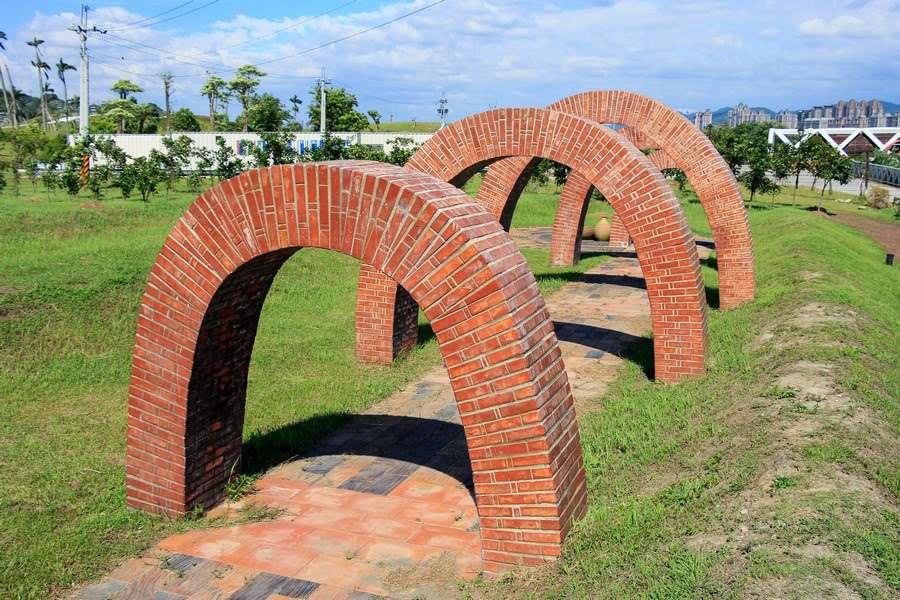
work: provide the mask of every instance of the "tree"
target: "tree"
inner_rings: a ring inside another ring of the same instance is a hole
[[[5,80],[1,69],[0,72],[0,87],[2,90],[3,98],[8,120],[15,129],[16,127],[16,116],[11,106],[11,99],[7,92]],[[5,40],[7,39],[4,32],[0,31],[0,40]],[[0,41],[0,49],[5,50],[4,44]],[[4,184],[5,186],[5,179]]]
[[[185,107],[177,110],[172,116],[172,127],[175,132],[197,132],[201,131],[200,123],[196,117],[190,109]]]
[[[851,175],[851,159],[847,156],[841,155],[836,149],[825,143],[820,143],[816,163],[816,175],[822,179],[823,183],[820,197],[819,210],[821,210],[821,200],[824,196],[825,189],[835,180],[843,184],[849,182]]]
[[[137,133],[143,133],[156,132],[158,121],[158,108],[149,103],[142,103],[135,106],[134,111],[134,117],[138,124]],[[148,126],[152,123],[152,127]]]
[[[44,131],[47,130],[48,113],[47,112],[44,90],[44,80],[47,70],[49,70],[49,65],[42,60],[39,47],[45,41],[35,37],[30,41],[26,42],[26,44],[33,47],[35,51],[35,60],[30,63],[36,67],[38,82],[38,93],[40,97],[40,106],[42,122]]]
[[[216,101],[222,98],[223,92],[226,86],[226,82],[221,78],[215,75],[210,75],[200,90],[201,94],[207,96],[209,103],[209,113],[210,131],[217,131],[216,126]]]
[[[415,145],[414,140],[408,137],[399,137],[387,140],[387,144],[391,146],[391,150],[387,155],[387,162],[399,166],[404,166],[408,160],[418,151],[419,146]]]
[[[171,72],[167,71],[158,74],[163,84],[164,89],[165,103],[166,127],[166,134],[171,133],[171,113],[170,98],[173,91],[173,76]]]
[[[67,92],[67,83],[65,77],[66,71],[72,70],[72,71],[76,70],[76,66],[66,63],[61,57],[58,62],[55,64],[58,76],[63,85],[64,96],[63,98],[65,110],[66,124],[66,129],[69,130],[69,104]]]
[[[237,69],[234,79],[228,83],[228,89],[234,93],[241,103],[243,110],[243,120],[242,131],[248,132],[248,111],[251,99],[262,78],[268,74],[252,65],[245,65]]]
[[[253,99],[248,111],[247,120],[249,124],[249,129],[256,132],[269,132],[280,131],[284,122],[287,121],[290,116],[287,110],[279,99],[268,93],[265,93],[260,96]]]
[[[131,100],[121,99],[116,99],[103,104],[102,111],[104,115],[116,123],[116,133],[120,134],[124,133],[126,121],[137,118],[137,104]]]
[[[117,116],[120,121],[116,132],[120,134],[124,132],[126,118],[130,115],[125,113],[133,113],[133,111],[129,111],[125,104],[128,103],[129,95],[144,91],[144,89],[138,85],[133,83],[126,79],[121,79],[112,85],[110,89],[118,93],[121,101],[112,107],[117,111]],[[111,106],[115,101],[106,104]]]
[[[214,153],[213,158],[215,166],[215,174],[220,181],[233,177],[239,174],[243,171],[243,162],[225,142],[222,137],[217,137],[216,142],[217,148]]]
[[[777,176],[794,176],[795,184],[792,199],[792,205],[796,200],[796,193],[799,186],[799,177],[801,172],[808,169],[811,157],[816,149],[817,142],[810,138],[800,140],[794,139],[795,145],[777,143],[774,149],[773,164],[773,170]]]
[[[289,100],[292,106],[291,111],[293,118],[293,123],[291,128],[302,132],[302,125],[299,123],[298,118],[299,113],[303,100],[301,99],[295,94]]]
[[[274,165],[285,164],[289,164],[299,161],[299,154],[291,147],[293,136],[290,132],[278,132],[266,131],[259,134],[261,143],[255,145],[251,150],[255,162],[257,167],[262,168]]]
[[[326,99],[326,114],[325,131],[360,131],[368,129],[369,124],[368,117],[354,109],[359,105],[356,96],[341,88],[327,87],[325,91]],[[310,122],[314,129],[320,129],[320,116],[321,112],[319,87],[314,86],[310,92],[313,99],[309,104],[308,111]]]
[[[366,112],[370,118],[375,126],[376,131],[380,131],[380,122],[382,115],[378,111],[374,110],[370,110]]]

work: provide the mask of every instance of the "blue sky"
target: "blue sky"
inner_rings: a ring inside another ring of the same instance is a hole
[[[91,3],[91,23],[108,29],[108,34],[90,37],[92,103],[115,97],[108,87],[119,78],[128,78],[146,88],[140,99],[162,104],[162,88],[156,73],[170,70],[175,76],[174,104],[206,115],[206,100],[198,93],[209,69],[227,80],[241,63],[261,63],[267,73],[260,88],[285,100],[296,93],[307,102],[314,79],[324,66],[333,82],[356,93],[362,110],[377,109],[385,120],[437,120],[437,100],[446,92],[452,120],[493,107],[546,105],[569,94],[594,89],[624,89],[646,94],[680,110],[714,108],[743,102],[775,109],[807,107],[853,97],[900,102],[900,54],[895,24],[900,22],[900,0],[684,1],[647,0],[567,1],[416,0],[396,2],[334,0],[310,1],[160,0],[125,2],[105,0]],[[78,66],[78,39],[67,27],[77,20],[78,3],[44,0],[36,3],[7,2],[0,28],[9,38],[0,60],[8,63],[16,86],[34,94],[37,86],[32,50],[24,42],[36,36],[44,40],[43,59],[52,64],[60,58]],[[77,74],[69,73],[69,94],[77,92]],[[54,72],[50,84],[62,91]],[[316,48],[351,35],[347,40]]]

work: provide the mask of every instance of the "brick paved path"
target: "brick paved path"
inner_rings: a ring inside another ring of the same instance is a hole
[[[258,482],[253,493],[236,503],[221,506],[209,515],[236,520],[254,507],[267,507],[275,518],[195,531],[167,538],[138,559],[129,560],[99,583],[83,589],[75,598],[230,599],[285,598],[338,599],[456,597],[458,580],[475,578],[481,570],[481,543],[465,439],[445,369],[439,366],[330,435],[309,456],[277,466]],[[640,269],[632,253],[624,251],[560,289],[547,303],[555,323],[578,410],[588,409],[590,400],[601,396],[621,365],[623,352],[637,344],[650,344],[643,336],[650,329],[649,306]],[[549,227],[513,231],[519,246],[549,247]],[[587,252],[605,249],[593,242],[582,250]]]

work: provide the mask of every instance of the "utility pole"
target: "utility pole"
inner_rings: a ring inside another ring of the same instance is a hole
[[[85,4],[81,4],[81,18],[80,23],[69,27],[70,30],[79,34],[81,43],[81,61],[79,111],[79,135],[84,136],[88,134],[89,128],[89,63],[86,40],[88,32],[97,32],[105,34],[107,30],[102,30],[96,27],[88,28],[88,15],[89,7]]]
[[[441,122],[441,127],[445,126],[445,118],[449,110],[447,106],[448,101],[446,97],[446,93],[443,91],[441,97],[438,103],[438,107],[437,112],[439,114]]]
[[[320,133],[324,135],[326,130],[325,128],[326,118],[326,96],[325,85],[331,83],[331,79],[326,79],[326,72],[325,68],[322,68],[322,76],[316,79],[320,87]]]

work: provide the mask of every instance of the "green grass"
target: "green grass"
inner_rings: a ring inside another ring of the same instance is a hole
[[[895,593],[900,593],[900,525],[897,448],[900,443],[900,347],[900,317],[897,306],[900,278],[896,269],[885,268],[880,248],[854,230],[796,209],[751,210],[759,283],[757,301],[737,310],[710,312],[711,353],[706,377],[672,386],[650,383],[639,364],[631,362],[594,410],[580,416],[580,429],[590,491],[588,515],[567,540],[562,559],[539,576],[514,576],[490,591],[498,597],[559,598],[582,597],[731,597],[778,576],[794,580],[790,587],[801,597],[819,595],[818,585],[839,580],[867,598],[885,595],[843,567],[842,553],[857,552]],[[858,405],[871,412],[872,420],[857,426],[823,427],[820,432],[798,441],[788,454],[810,473],[761,479],[773,457],[783,451],[764,418],[742,419],[739,414],[778,400],[792,403],[794,392],[777,386],[774,380],[778,367],[800,360],[821,360],[836,365],[837,378]],[[822,302],[858,316],[855,327],[816,327],[798,345],[780,349],[770,343],[754,351],[744,351],[765,326],[788,319],[808,302]],[[765,487],[771,486],[776,510],[747,517],[747,524],[780,536],[742,546],[736,541],[725,542],[717,549],[690,545],[690,540],[702,535],[730,535],[740,524],[740,510],[748,498],[766,496]],[[811,489],[813,477],[827,477],[838,468],[876,484],[881,501],[851,490],[820,492]],[[795,548],[814,541],[832,549],[838,560],[808,560],[793,553]],[[745,561],[744,551],[752,557],[766,553],[778,558]],[[715,279],[713,270],[702,268],[708,286]],[[810,271],[821,275],[811,281],[802,275]]]
[[[81,207],[87,196],[71,202],[59,194],[49,201],[31,202],[23,198],[43,195],[28,189],[21,199],[0,194],[0,466],[0,597],[40,597],[101,574],[122,557],[138,553],[155,540],[184,526],[124,510],[124,467],[127,388],[136,316],[148,272],[168,231],[195,196],[184,191],[148,202],[123,201],[110,191],[99,207]],[[358,261],[332,252],[306,248],[290,259],[280,271],[265,302],[250,370],[245,428],[245,464],[250,476],[231,492],[240,494],[260,471],[309,447],[316,439],[439,362],[438,348],[423,316],[424,340],[409,356],[390,367],[360,365],[354,357],[354,308]],[[602,256],[589,257],[574,269],[550,268],[548,251],[525,250],[544,294],[553,292],[578,273],[606,259]]]
[[[761,403],[797,400],[774,379],[779,365],[802,359],[836,363],[838,381],[868,418],[860,428],[823,428],[800,443],[793,458],[807,469],[801,477],[776,473],[793,484],[777,491],[778,511],[765,519],[787,539],[818,539],[837,552],[857,552],[894,590],[900,590],[898,498],[900,491],[900,464],[896,452],[900,433],[897,271],[883,266],[883,252],[860,233],[799,210],[778,206],[749,212],[756,242],[759,294],[753,305],[727,312],[710,311],[710,371],[704,378],[672,386],[649,382],[640,356],[626,363],[624,374],[579,418],[590,489],[589,512],[566,543],[564,557],[538,580],[514,576],[480,589],[488,595],[546,597],[718,597],[738,592],[770,577],[837,577],[862,594],[872,591],[837,562],[799,560],[777,543],[749,548],[747,562],[735,567],[742,550],[705,550],[688,543],[694,535],[736,528],[737,499],[753,491],[776,445],[764,418],[738,423],[733,416]],[[0,193],[0,545],[0,597],[44,597],[100,575],[124,556],[136,555],[161,537],[197,523],[150,518],[124,509],[125,405],[136,314],[146,277],[164,237],[194,196],[185,192],[143,203],[108,197],[99,208],[81,208],[78,201],[29,202]],[[424,341],[404,360],[391,367],[363,366],[353,360],[353,310],[358,262],[335,253],[305,249],[285,263],[266,300],[251,366],[245,429],[245,454],[250,476],[313,443],[319,436],[439,362],[438,350],[423,318]],[[853,327],[826,327],[808,334],[801,346],[744,349],[764,326],[787,319],[808,301],[826,303],[857,314]],[[848,492],[804,495],[812,479],[840,468],[872,481],[892,503],[864,504]],[[525,191],[513,221],[516,226],[550,226],[557,195],[552,184]],[[550,269],[547,251],[525,250],[543,292],[551,293],[605,256],[588,257],[575,269]],[[694,231],[709,236],[703,209],[686,194],[681,199]],[[716,289],[716,270],[703,267],[707,287]],[[603,203],[589,212],[609,212]]]
[[[400,121],[386,122],[382,120],[378,127],[378,131],[383,132],[401,132],[420,133],[427,132],[432,133],[438,130],[441,125],[439,121],[432,122],[428,121],[418,121],[414,123],[411,121]]]

